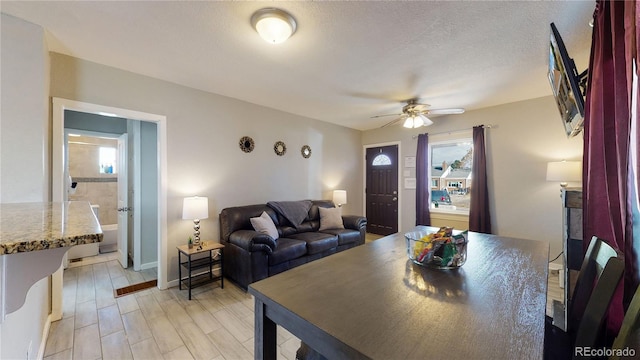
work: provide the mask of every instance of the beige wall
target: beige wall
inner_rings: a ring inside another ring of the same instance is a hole
[[[201,222],[201,238],[218,241],[218,213],[225,207],[266,202],[270,200],[330,199],[332,189],[347,189],[349,202],[344,207],[346,213],[362,214],[361,132],[354,130],[193,89],[63,55],[51,53],[51,96],[167,116],[168,227],[169,281],[177,278],[175,246],[185,243],[192,230],[192,222],[181,219],[183,197],[195,195],[210,197],[210,217]],[[241,151],[237,143],[242,136],[251,136],[255,141],[255,150],[248,154]],[[281,157],[275,155],[272,144],[282,140],[287,146],[287,153]],[[312,155],[308,160],[301,157],[300,150],[305,143],[312,148]]]
[[[99,167],[99,150],[101,146],[117,149],[117,140],[85,136],[69,138],[68,154],[69,174],[77,184],[74,193],[69,193],[68,198],[71,201],[88,201],[93,205],[99,205],[99,221],[101,225],[118,224],[117,201],[117,174],[101,174]],[[108,179],[112,181],[99,181]],[[83,178],[81,182],[78,178]]]
[[[500,235],[531,239],[550,240],[550,254],[552,258],[561,252],[562,244],[562,221],[559,183],[546,182],[546,162],[564,159],[571,160],[582,160],[582,135],[567,140],[553,97],[549,96],[467,112],[462,115],[435,117],[433,126],[409,131],[399,126],[363,132],[364,145],[393,141],[401,141],[401,158],[416,155],[417,141],[413,136],[425,132],[433,134],[465,129],[482,124],[493,124],[492,128],[486,131],[488,178],[493,232]],[[400,226],[401,231],[408,231],[415,222],[415,190],[401,189],[401,210],[403,217]]]

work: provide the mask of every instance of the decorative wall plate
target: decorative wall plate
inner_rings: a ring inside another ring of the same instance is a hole
[[[286,145],[281,141],[277,141],[274,145],[274,152],[279,156],[283,156],[286,152]]]
[[[310,146],[306,145],[304,145],[301,149],[301,153],[304,158],[308,158],[310,157],[312,152]]]
[[[255,144],[253,139],[252,138],[247,136],[243,136],[239,141],[239,146],[240,148],[243,152],[248,153],[252,152],[254,149]]]

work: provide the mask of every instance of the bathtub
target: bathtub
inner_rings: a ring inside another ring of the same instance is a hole
[[[99,243],[99,252],[104,253],[113,252],[117,250],[117,242],[118,228],[118,224],[110,224],[106,225],[101,225],[103,233],[103,241]]]

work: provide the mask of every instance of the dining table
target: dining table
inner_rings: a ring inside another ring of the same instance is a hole
[[[467,260],[461,267],[454,269],[439,269],[421,266],[411,261],[407,255],[407,241],[403,233],[396,233],[348,250],[319,259],[251,284],[247,291],[255,297],[255,359],[275,359],[278,352],[276,340],[277,325],[282,326],[315,352],[329,359],[543,359],[549,248],[549,241],[516,238],[468,231]],[[410,231],[436,232],[439,228],[419,226]]]

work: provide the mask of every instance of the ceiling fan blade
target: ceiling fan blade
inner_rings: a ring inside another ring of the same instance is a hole
[[[381,126],[380,128],[384,128],[395,124],[405,119],[406,117],[407,116],[402,116],[400,117],[395,119],[390,122],[387,123]]]
[[[461,114],[465,112],[465,108],[445,108],[443,109],[432,109],[424,110],[423,113],[427,115],[430,114],[436,115],[455,114]]]
[[[401,113],[397,113],[393,114],[390,114],[378,115],[370,117],[371,118],[377,118],[389,116],[398,116],[403,114]]]

